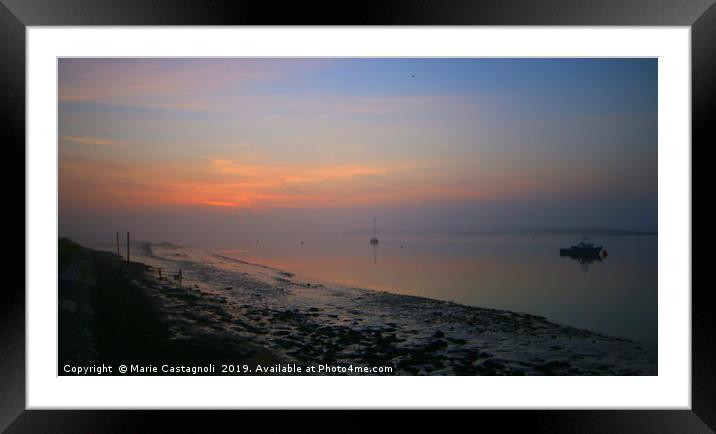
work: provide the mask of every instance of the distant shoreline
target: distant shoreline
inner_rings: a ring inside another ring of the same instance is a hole
[[[593,236],[657,236],[659,231],[635,230],[629,230],[614,228],[536,228],[534,229],[512,229],[490,230],[392,230],[388,229],[381,232],[388,234],[408,234],[421,235],[432,234],[455,235],[505,235],[509,234],[532,235],[575,235],[580,236],[584,235]],[[354,230],[345,233],[349,235],[369,235],[373,232],[366,230]]]

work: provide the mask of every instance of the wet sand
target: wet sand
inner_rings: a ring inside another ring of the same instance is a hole
[[[394,375],[657,375],[657,353],[655,345],[595,333],[553,323],[534,315],[468,306],[425,298],[303,281],[289,272],[216,255],[211,256],[167,243],[160,245],[145,244],[137,258],[149,264],[132,263],[128,266],[113,254],[81,248],[72,263],[84,262],[88,295],[86,328],[90,330],[91,349],[82,354],[87,360],[160,364],[226,363],[269,366],[283,364],[347,366],[390,366]],[[60,323],[60,361],[72,359],[82,352],[67,346],[67,332]],[[81,286],[82,279],[63,279],[61,274],[60,300],[64,288]],[[181,267],[186,277],[181,284],[166,274]],[[78,315],[61,309],[61,318]],[[157,269],[160,265],[166,271],[160,280]]]

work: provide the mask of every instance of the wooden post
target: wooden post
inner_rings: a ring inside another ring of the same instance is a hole
[[[116,232],[116,243],[117,253],[118,257],[121,257],[120,251],[119,240],[119,232]]]
[[[127,262],[129,265],[130,259],[130,232],[127,232]]]

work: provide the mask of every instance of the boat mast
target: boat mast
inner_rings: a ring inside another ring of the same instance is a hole
[[[374,217],[374,234],[372,238],[370,239],[370,243],[375,246],[378,242],[377,235],[377,231],[376,220]]]

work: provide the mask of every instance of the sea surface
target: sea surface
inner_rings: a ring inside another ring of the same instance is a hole
[[[657,235],[603,235],[590,238],[595,245],[602,245],[607,252],[606,258],[587,263],[559,255],[559,249],[576,244],[580,237],[574,234],[476,233],[423,233],[418,234],[382,234],[376,247],[369,243],[370,235],[308,235],[291,239],[260,238],[231,249],[223,249],[217,253],[238,259],[286,270],[308,279],[449,301],[468,305],[501,309],[544,316],[551,321],[610,335],[657,342]]]
[[[657,343],[657,235],[608,234],[590,237],[594,245],[602,245],[608,256],[586,264],[558,254],[560,249],[577,243],[580,235],[553,233],[439,233],[379,234],[380,242],[376,247],[369,244],[370,234],[298,234],[291,237],[264,235],[228,249],[201,248],[211,254],[198,256],[195,260],[203,265],[224,266],[221,256],[276,268],[293,274],[301,281],[371,289],[392,293],[419,296],[473,306],[500,309],[543,316],[549,321],[618,337]],[[116,249],[114,242],[70,237],[86,246],[112,251]],[[187,275],[192,281],[210,280],[211,276]],[[136,260],[152,261],[137,249]],[[181,253],[182,262],[194,260]]]

